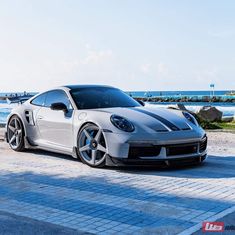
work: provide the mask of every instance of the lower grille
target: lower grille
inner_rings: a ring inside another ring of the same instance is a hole
[[[161,146],[130,146],[129,151],[129,153],[128,158],[133,159],[135,159],[141,157],[149,157],[158,156],[160,152],[161,148]]]
[[[187,144],[181,145],[182,144],[178,145],[166,146],[166,155],[169,156],[183,155],[188,154],[193,154],[197,153],[198,148],[198,144]]]
[[[170,165],[175,166],[179,166],[186,165],[195,164],[199,163],[205,159],[201,159],[200,157],[195,157],[193,158],[184,158],[180,159],[172,160],[169,161]]]

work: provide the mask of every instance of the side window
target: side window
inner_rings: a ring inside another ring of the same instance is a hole
[[[49,91],[47,94],[47,95],[45,103],[45,107],[49,107],[52,105],[50,104],[57,103],[64,103],[70,111],[72,108],[72,106],[67,95],[64,91],[60,90],[52,90],[54,91]]]
[[[48,93],[44,93],[38,96],[34,99],[31,101],[31,104],[39,106],[44,106],[47,94]]]

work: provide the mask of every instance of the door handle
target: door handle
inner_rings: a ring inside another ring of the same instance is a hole
[[[43,118],[43,116],[39,116],[41,115],[37,116],[38,121],[39,120],[42,120]]]

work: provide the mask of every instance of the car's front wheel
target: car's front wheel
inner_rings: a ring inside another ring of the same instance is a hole
[[[101,167],[105,165],[106,156],[107,152],[107,147],[103,132],[98,126],[89,123],[84,126],[80,131],[78,135],[78,144],[77,142],[79,156],[82,162],[92,167]]]
[[[15,115],[10,118],[10,119],[7,126],[7,136],[9,144],[12,149],[16,151],[23,151],[24,149],[24,130],[23,125],[20,119],[17,115]]]

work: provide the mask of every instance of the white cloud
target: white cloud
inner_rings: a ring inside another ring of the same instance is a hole
[[[151,64],[147,63],[143,64],[140,66],[140,69],[143,73],[148,74],[150,71]]]
[[[234,29],[228,29],[226,30],[212,30],[208,31],[208,35],[212,37],[223,39],[226,39],[231,37],[235,35],[235,33]]]
[[[168,70],[167,65],[161,62],[157,65],[157,71],[160,75],[164,75],[168,73]]]
[[[85,46],[86,49],[91,49],[91,45],[88,43],[86,43]]]
[[[85,58],[81,60],[81,63],[85,65],[89,64],[93,64],[94,62],[94,64],[101,63],[108,59],[110,59],[110,56],[111,58],[113,54],[112,50],[102,50],[98,51],[94,50],[90,50],[89,49],[88,54]]]
[[[168,68],[166,64],[162,62],[160,62],[157,64],[145,63],[140,66],[140,71],[147,75],[151,75],[153,76],[157,74],[163,76],[163,75],[167,75],[168,73]]]
[[[88,48],[85,44],[86,49],[87,47],[86,54],[83,58],[79,58],[79,57],[69,60],[64,59],[54,60],[47,60],[44,62],[44,66],[48,74],[56,74],[59,76],[66,74],[70,74],[76,72],[84,70],[85,68],[89,69],[94,69],[93,67],[97,65],[105,65],[110,61],[113,56],[113,54],[112,50],[106,49],[108,50],[91,50],[89,45],[89,47]]]

